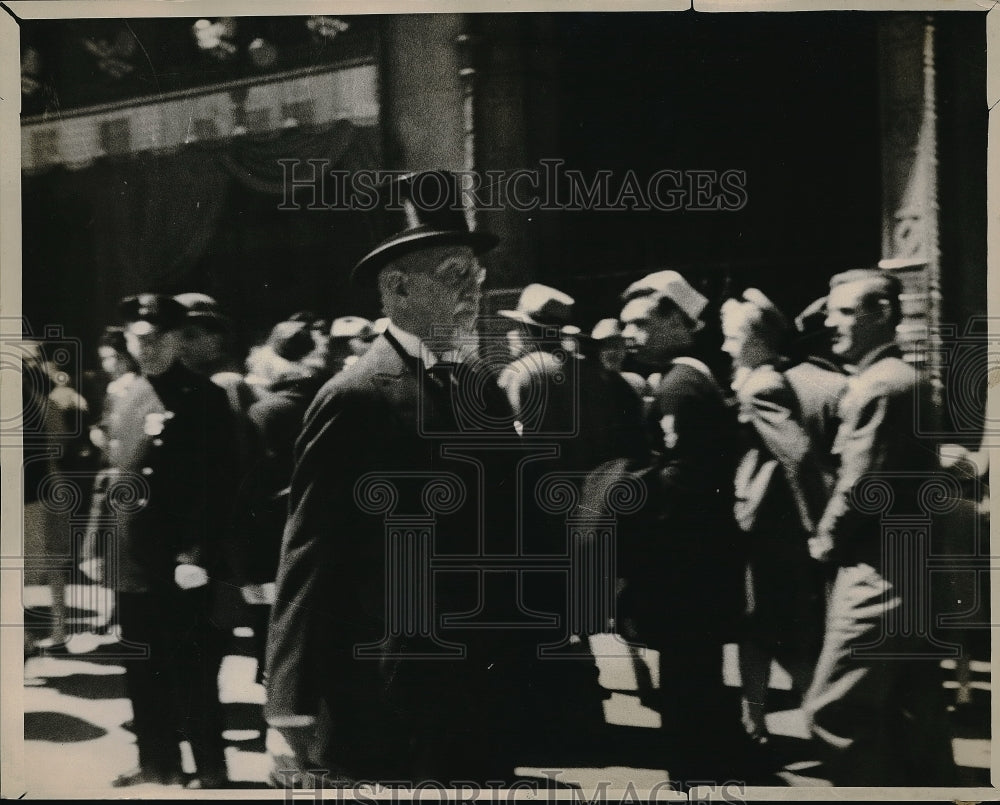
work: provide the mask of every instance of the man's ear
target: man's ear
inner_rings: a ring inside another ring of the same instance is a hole
[[[381,294],[388,294],[393,296],[406,297],[408,293],[407,277],[406,273],[397,269],[386,269],[379,274],[379,285]]]

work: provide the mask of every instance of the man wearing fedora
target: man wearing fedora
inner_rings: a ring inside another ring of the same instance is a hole
[[[674,270],[650,274],[626,288],[621,316],[624,336],[635,345],[637,361],[649,370],[662,373],[647,414],[647,428],[655,455],[646,475],[651,507],[642,543],[623,550],[622,566],[628,584],[621,607],[634,623],[639,641],[659,651],[660,679],[658,698],[668,769],[681,780],[727,780],[735,774],[744,748],[738,697],[729,697],[722,681],[723,644],[731,640],[743,603],[742,565],[737,555],[733,511],[737,440],[735,415],[727,406],[721,387],[707,364],[709,346],[700,344],[709,301]]]
[[[224,787],[227,780],[217,682],[222,638],[209,619],[209,581],[217,572],[217,542],[232,510],[233,426],[224,392],[182,363],[182,330],[187,320],[185,307],[170,297],[146,293],[123,300],[120,308],[127,347],[142,373],[124,393],[108,432],[109,460],[116,475],[108,485],[106,511],[116,518],[115,550],[91,543],[104,557],[103,576],[118,592],[118,616],[124,643],[148,647],[148,656],[126,661],[126,689],[132,704],[140,767],[114,781],[117,787],[149,782],[181,783],[180,733],[190,742],[198,772],[188,787]],[[113,500],[123,487],[135,493],[132,503]]]
[[[547,472],[557,469],[587,473],[606,461],[617,458],[638,459],[643,457],[645,445],[641,417],[641,400],[618,372],[609,370],[598,360],[567,349],[564,343],[568,331],[577,339],[579,330],[570,324],[576,300],[557,289],[537,283],[527,286],[522,292],[516,309],[498,311],[515,324],[507,333],[515,358],[502,372],[500,382],[507,394],[525,437],[552,441],[559,445],[559,456],[552,462],[544,462]]]
[[[501,384],[510,400],[526,444],[552,451],[549,456],[528,463],[523,472],[526,499],[532,500],[548,477],[561,475],[582,491],[587,475],[611,460],[639,461],[647,454],[640,398],[618,372],[606,369],[597,359],[567,348],[566,339],[583,340],[572,323],[575,301],[569,294],[536,282],[524,288],[515,309],[498,311],[512,323],[506,337],[516,358],[501,372]],[[597,668],[584,642],[574,643],[586,635],[573,635],[566,651],[579,656],[574,662],[539,662],[532,675],[535,687],[544,692],[544,703],[538,709],[553,737],[568,746],[570,741],[594,737],[604,722],[602,703],[604,693],[597,682]],[[566,579],[555,574],[533,574],[525,580],[526,605],[543,612],[566,610]],[[534,518],[532,549],[557,554],[566,550],[566,514],[547,515],[538,511],[525,513]],[[580,743],[572,748],[584,752],[589,748]]]
[[[401,603],[403,615],[427,626],[423,633],[397,628],[387,602],[404,593],[402,582],[387,573],[387,518],[425,517],[436,504],[424,489],[428,478],[455,482],[462,490],[452,514],[437,517],[430,555],[473,553],[481,534],[479,486],[483,473],[475,461],[450,458],[446,450],[466,432],[504,445],[516,439],[511,412],[494,380],[471,364],[454,366],[458,336],[474,331],[485,272],[477,257],[497,244],[496,236],[469,229],[461,206],[457,176],[440,171],[405,175],[381,190],[390,199],[374,219],[385,237],[354,267],[354,281],[377,286],[388,324],[366,353],[321,388],[307,412],[297,446],[269,636],[266,718],[288,743],[273,750],[275,784],[293,785],[292,773],[316,772],[328,785],[360,780],[448,781],[509,778],[514,766],[503,750],[515,739],[501,736],[503,720],[514,714],[515,655],[510,642],[495,630],[438,632],[446,614],[476,611],[480,584],[476,574],[438,574],[423,604]],[[372,513],[372,483],[386,491],[387,514]],[[467,373],[477,393],[463,399],[461,388]],[[462,430],[465,415],[472,416],[471,430]],[[405,561],[399,573],[414,571]]]
[[[624,338],[620,321],[616,318],[606,318],[596,322],[589,339],[589,354],[598,360],[609,371],[618,372],[643,400],[649,396],[649,385],[645,377],[635,372],[622,370],[628,353],[628,341]]]

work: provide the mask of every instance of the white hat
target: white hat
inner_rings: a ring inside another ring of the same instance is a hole
[[[520,295],[516,310],[498,310],[501,316],[538,327],[553,327],[564,328],[569,327],[575,301],[571,296],[555,288],[538,283],[532,283],[525,287]]]
[[[591,338],[596,341],[611,339],[621,339],[622,335],[622,330],[618,318],[606,318],[599,321],[594,327],[591,334]]]
[[[708,302],[707,298],[694,289],[678,272],[671,270],[662,270],[648,275],[630,285],[623,295],[624,302],[640,296],[656,295],[668,298],[694,322],[698,322]]]
[[[356,316],[346,316],[335,319],[332,323],[330,330],[330,337],[347,339],[354,338],[358,338],[367,339],[373,337],[375,333],[372,322],[365,318]]]

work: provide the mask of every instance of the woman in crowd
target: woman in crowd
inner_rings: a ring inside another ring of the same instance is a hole
[[[738,400],[746,447],[736,477],[736,516],[748,542],[747,605],[748,618],[740,649],[744,727],[755,740],[767,742],[766,696],[772,659],[777,659],[791,675],[795,688],[801,693],[807,689],[822,640],[823,628],[823,583],[819,566],[808,557],[807,540],[826,502],[833,469],[826,466],[835,430],[834,410],[845,381],[843,375],[806,361],[791,368],[781,351],[792,329],[784,315],[757,289],[748,289],[739,300],[731,299],[722,305],[723,349],[733,360],[733,389]]]

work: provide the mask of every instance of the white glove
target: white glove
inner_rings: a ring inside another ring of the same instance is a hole
[[[178,564],[175,568],[175,582],[180,589],[187,590],[194,589],[205,585],[210,581],[206,570],[198,565],[188,564]]]

